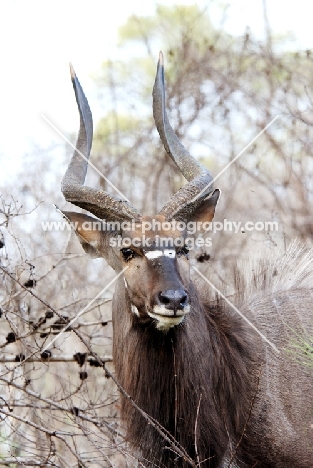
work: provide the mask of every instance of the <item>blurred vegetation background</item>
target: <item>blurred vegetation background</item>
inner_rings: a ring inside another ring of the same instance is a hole
[[[222,231],[211,235],[213,243],[211,250],[196,252],[192,261],[198,261],[204,274],[216,277],[230,295],[234,289],[233,265],[239,263],[248,265],[250,259],[263,258],[265,250],[272,256],[284,251],[294,237],[310,246],[312,235],[312,187],[313,63],[311,50],[289,50],[284,37],[274,37],[264,11],[266,40],[257,40],[249,30],[242,36],[235,38],[210,21],[210,8],[203,10],[197,5],[168,7],[160,4],[152,17],[131,16],[119,31],[119,46],[128,60],[105,60],[94,78],[104,115],[96,125],[91,161],[142,213],[154,215],[185,182],[163,149],[152,116],[152,93],[157,59],[151,51],[160,43],[165,57],[168,119],[188,151],[216,175],[234,158],[277,116],[276,120],[216,181],[215,186],[223,190],[216,216],[216,221],[255,222],[277,221],[279,228],[277,232]],[[114,385],[100,366],[93,353],[108,363],[108,369],[113,370],[110,360],[112,337],[110,307],[114,284],[95,301],[72,327],[54,342],[48,353],[43,351],[48,342],[114,278],[114,273],[102,259],[90,260],[82,251],[73,232],[43,231],[41,222],[62,220],[59,213],[51,209],[52,202],[62,209],[71,209],[62,198],[60,184],[73,150],[66,144],[61,152],[59,147],[51,147],[50,153],[41,158],[41,148],[34,148],[15,180],[7,181],[0,198],[0,302],[0,383],[1,389],[0,464],[10,466],[113,467],[136,466],[136,456],[128,452],[119,419],[118,395]],[[112,192],[111,186],[90,168],[86,184]],[[77,135],[67,135],[75,145]],[[83,88],[85,76],[79,76]]]

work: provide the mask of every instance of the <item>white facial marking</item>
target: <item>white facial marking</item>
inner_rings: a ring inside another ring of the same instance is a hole
[[[163,316],[167,316],[174,317],[174,311],[170,309],[166,308],[166,306],[164,305],[155,305],[153,308],[153,313],[156,314]],[[183,316],[188,313],[190,312],[190,305],[188,304],[182,309],[180,309],[176,311],[176,316]]]
[[[155,251],[150,251],[145,253],[146,258],[151,259],[159,258],[159,257],[163,256],[163,251],[157,250],[153,250]]]
[[[160,330],[165,332],[169,330],[171,328],[179,324],[183,321],[184,317],[184,315],[176,316],[164,316],[160,317],[160,315],[149,312],[149,316],[157,321],[156,328]]]
[[[125,287],[127,290],[128,287],[125,277],[123,278],[124,280]]]
[[[132,304],[131,305],[131,312],[138,316],[139,317],[140,315],[138,310],[136,306]]]
[[[145,253],[146,258],[151,259],[160,258],[158,257],[164,256],[172,258],[175,258],[176,254],[175,250],[173,249],[165,249],[164,251],[158,250],[150,251]]]
[[[157,305],[153,307],[153,312],[148,312],[149,316],[157,321],[156,328],[162,331],[167,332],[171,328],[181,323],[184,319],[185,315],[190,312],[190,306],[189,304],[182,309],[177,311],[175,316],[174,311],[165,307],[165,305]]]

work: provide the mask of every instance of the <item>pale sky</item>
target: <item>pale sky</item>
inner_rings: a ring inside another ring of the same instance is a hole
[[[43,113],[65,134],[78,128],[77,110],[69,76],[68,62],[72,62],[81,81],[92,108],[96,109],[96,87],[91,77],[100,70],[102,62],[108,58],[114,59],[117,53],[116,44],[118,28],[133,13],[138,15],[153,14],[157,2],[153,0],[117,0],[113,1],[99,0],[0,0],[0,51],[1,63],[0,88],[0,184],[5,183],[5,179],[13,174],[19,166],[21,157],[32,143],[44,146],[51,142],[62,142],[61,138],[52,130],[42,118]],[[268,15],[274,34],[292,32],[300,46],[306,48],[313,48],[311,3],[306,0],[268,0]],[[225,25],[228,31],[234,34],[242,34],[248,25],[255,36],[261,36],[263,28],[262,0],[235,0],[224,3],[229,3],[228,20]],[[202,7],[209,1],[166,0],[165,5],[196,3]],[[159,51],[155,50],[156,61]]]

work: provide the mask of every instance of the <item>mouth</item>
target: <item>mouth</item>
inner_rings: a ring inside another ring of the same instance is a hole
[[[171,328],[178,325],[183,322],[184,318],[188,314],[190,310],[190,306],[189,305],[180,310],[175,311],[167,309],[163,306],[154,306],[153,312],[148,312],[149,316],[156,321],[156,329],[166,332]]]

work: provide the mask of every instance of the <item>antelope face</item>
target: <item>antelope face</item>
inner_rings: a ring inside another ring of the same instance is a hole
[[[132,231],[124,231],[120,253],[122,265],[127,267],[124,273],[125,285],[131,304],[131,311],[142,322],[153,320],[157,328],[164,331],[181,323],[190,310],[190,298],[188,293],[189,285],[189,272],[188,249],[185,243],[185,234],[179,231],[170,229],[164,230],[159,227],[166,223],[164,216],[157,216],[153,218],[147,217],[141,218],[141,222],[136,225],[136,229]]]

